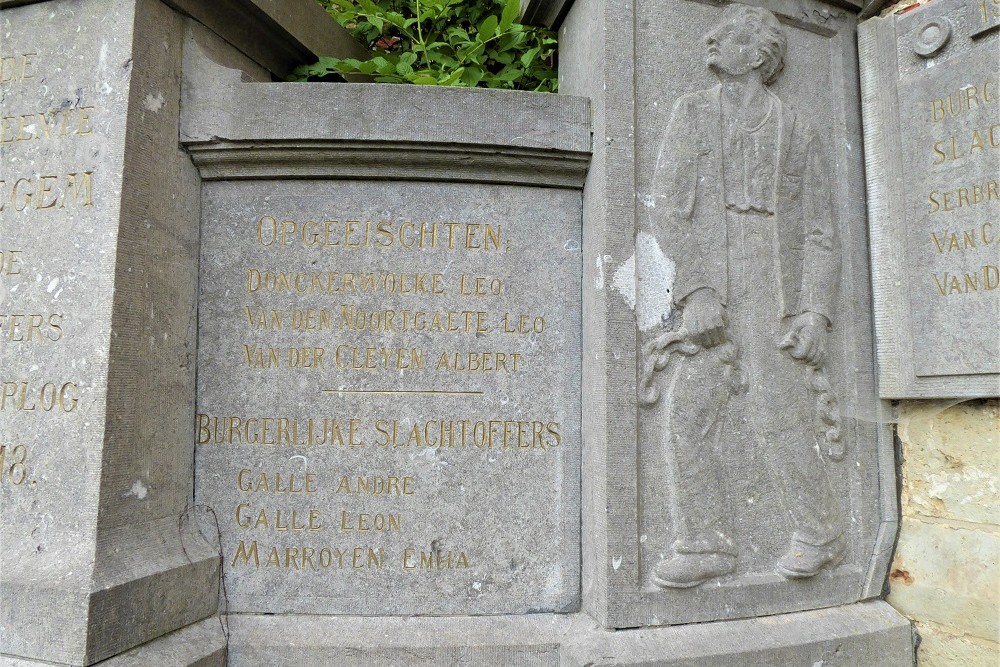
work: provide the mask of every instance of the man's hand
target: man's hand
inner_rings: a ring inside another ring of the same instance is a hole
[[[705,348],[711,348],[724,343],[726,339],[725,332],[726,323],[724,309],[717,295],[712,289],[702,288],[689,295],[685,300],[683,306],[683,326],[688,332],[691,341]]]
[[[826,340],[829,321],[825,316],[810,312],[804,312],[794,318],[789,332],[778,346],[786,350],[794,359],[801,360],[815,367],[820,367],[824,363],[826,352]]]

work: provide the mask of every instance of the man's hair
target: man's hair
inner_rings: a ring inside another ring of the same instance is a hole
[[[747,24],[758,37],[758,47],[764,58],[764,63],[760,66],[762,83],[771,84],[778,76],[783,68],[785,55],[787,47],[787,39],[777,19],[772,12],[762,8],[735,3],[728,6],[723,13],[724,20],[730,20]]]

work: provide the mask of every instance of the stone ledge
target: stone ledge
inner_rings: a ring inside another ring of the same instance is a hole
[[[182,528],[175,516],[137,526],[125,526],[103,532],[98,540],[98,553],[109,554],[99,561],[94,574],[94,590],[90,597],[88,644],[87,656],[93,660],[101,660],[212,615],[218,607],[219,555],[192,527]],[[125,554],[112,559],[111,554]],[[120,622],[124,618],[129,619],[127,624]]]
[[[559,28],[563,20],[574,4],[575,0],[521,0],[521,20],[524,24],[545,26],[551,29]],[[863,0],[823,0],[827,4],[855,11],[862,9]],[[583,3],[591,0],[578,0]]]
[[[185,627],[100,663],[104,667],[226,667],[226,637],[219,617],[212,617]],[[39,661],[9,656],[0,656],[0,667],[39,667],[55,665],[55,663]]]
[[[162,0],[166,5],[204,25],[278,78],[286,78],[296,66],[316,60],[320,56],[332,56],[365,59],[370,55],[368,48],[358,42],[313,0]],[[47,1],[43,0],[0,0],[0,10]]]
[[[359,43],[313,0],[163,0],[170,6],[204,25],[279,78],[284,78],[298,65],[315,60],[319,56],[367,58],[369,54],[367,49]]]
[[[82,554],[63,569],[53,570],[36,561],[18,563],[18,569],[10,569],[0,592],[0,600],[13,600],[13,605],[0,605],[0,619],[5,649],[23,656],[46,659],[54,664],[91,665],[213,615],[218,607],[219,556],[192,526],[180,531],[176,516],[159,520],[101,531],[97,539],[97,551],[104,554],[94,566],[94,555]],[[12,582],[32,580],[32,599],[19,598]],[[60,617],[34,618],[28,609],[60,610]],[[8,667],[1,659],[0,667]]]
[[[384,179],[389,172],[393,180],[420,180],[460,182],[475,182],[582,189],[589,161],[589,153],[558,152],[502,147],[472,147],[435,144],[416,145],[399,142],[362,143],[358,142],[304,142],[223,142],[189,145],[188,149],[204,180],[229,180],[283,178]]]
[[[268,142],[285,141],[389,142],[451,145],[496,146],[587,153],[591,151],[590,104],[588,98],[532,92],[386,84],[284,83],[243,83],[242,72],[218,64],[192,39],[186,43],[179,140],[184,144],[224,141]]]
[[[316,616],[230,615],[230,666],[245,667],[267,664],[272,667],[319,667],[335,663],[344,667],[376,664],[417,666],[447,663],[560,667],[607,666],[708,667],[722,664],[757,665],[798,664],[803,665],[887,667],[913,667],[912,633],[910,623],[881,601],[755,619],[613,632],[602,629],[586,614],[459,617],[386,617],[380,618]]]
[[[205,179],[317,178],[439,180],[582,188],[589,164],[591,145],[589,100],[585,98],[529,92],[378,84],[293,84],[242,83],[240,71],[223,67],[209,59],[193,41],[187,51],[180,137]]]

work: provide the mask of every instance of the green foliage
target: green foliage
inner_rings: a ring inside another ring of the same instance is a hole
[[[376,82],[530,90],[555,93],[557,86],[555,66],[556,37],[553,31],[517,23],[521,0],[318,0],[336,20],[373,49],[373,57],[364,60],[323,57],[315,64],[299,67],[293,77],[298,80],[316,80],[333,73],[372,75]]]

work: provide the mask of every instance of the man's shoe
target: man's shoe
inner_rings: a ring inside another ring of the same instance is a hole
[[[662,560],[655,568],[653,580],[656,585],[665,588],[689,588],[699,585],[707,580],[727,575],[733,572],[737,561],[733,555],[712,552],[714,553],[678,553],[667,559]]]
[[[827,543],[819,546],[807,544],[793,540],[791,547],[777,563],[777,570],[783,576],[790,579],[808,578],[814,576],[822,569],[834,567],[841,562],[846,554],[847,546],[845,537],[841,535]]]

